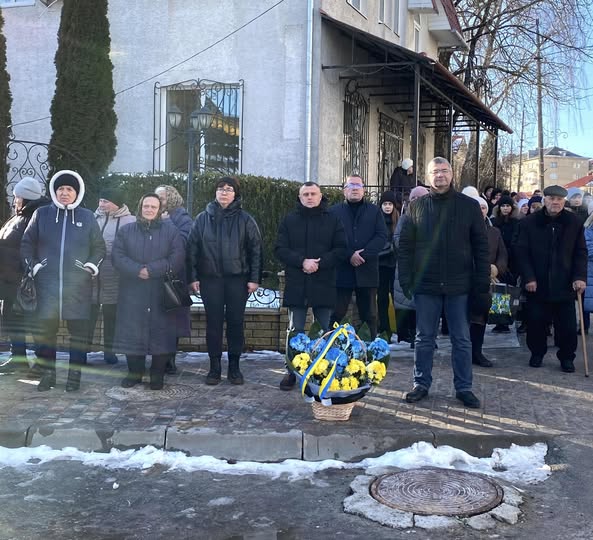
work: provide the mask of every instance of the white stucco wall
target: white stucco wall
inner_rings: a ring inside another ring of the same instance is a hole
[[[272,0],[253,0],[249,2],[230,0],[110,0],[109,5],[116,100],[118,149],[110,170],[115,171],[147,171],[152,169],[154,82],[166,85],[190,79],[207,79],[229,82],[244,80],[243,127],[243,172],[301,180],[304,176],[306,33],[306,0],[288,0],[236,34],[182,65],[128,91],[123,90],[170,67],[204,49],[273,5]],[[48,8],[37,2],[35,7],[3,9],[13,104],[12,115],[14,124],[48,116],[55,85],[54,59],[62,1]],[[16,138],[49,141],[51,128],[49,119],[14,127]]]

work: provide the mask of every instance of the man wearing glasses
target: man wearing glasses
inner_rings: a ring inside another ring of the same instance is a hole
[[[364,200],[365,193],[363,180],[358,176],[349,176],[344,186],[345,202],[331,207],[330,211],[339,217],[345,229],[348,248],[348,257],[342,264],[338,265],[336,278],[337,298],[331,322],[339,322],[345,317],[354,291],[356,295],[356,302],[360,319],[369,326],[372,338],[377,334],[377,289],[379,281],[378,254],[385,245],[388,234],[380,208]]]
[[[408,403],[417,402],[427,397],[432,381],[431,375],[438,322],[443,308],[447,318],[452,346],[452,363],[456,396],[466,407],[479,408],[481,404],[472,391],[472,349],[469,331],[468,308],[468,297],[476,298],[489,292],[489,271],[487,235],[479,204],[473,199],[455,191],[451,186],[453,175],[449,162],[441,157],[436,157],[427,166],[427,178],[430,184],[430,191],[428,196],[416,200],[408,207],[408,218],[403,225],[400,238],[398,259],[400,284],[407,297],[414,297],[417,313],[417,329],[415,351],[414,388],[405,398]]]

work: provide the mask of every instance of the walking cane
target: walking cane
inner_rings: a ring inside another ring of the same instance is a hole
[[[585,335],[585,328],[584,324],[583,311],[582,296],[580,292],[577,292],[577,297],[579,313],[582,344],[583,355],[585,371],[585,377],[589,377],[588,366],[587,349]]]

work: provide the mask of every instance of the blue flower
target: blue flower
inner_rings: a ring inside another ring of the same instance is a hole
[[[348,364],[348,357],[346,353],[342,350],[335,347],[331,347],[325,355],[325,359],[331,362],[336,362],[336,372],[339,376]]]
[[[364,353],[362,345],[357,339],[353,339],[351,343],[351,351],[352,357],[356,359],[360,359],[363,355]]]
[[[289,344],[292,349],[299,352],[307,352],[311,345],[311,340],[305,333],[300,333],[290,339]]]
[[[390,352],[389,346],[385,340],[378,337],[370,343],[367,350],[372,355],[373,359],[378,360],[389,356]]]

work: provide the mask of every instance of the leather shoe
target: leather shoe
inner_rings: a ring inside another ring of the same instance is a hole
[[[472,357],[472,363],[479,366],[488,368],[493,366],[493,363],[482,354],[480,353],[481,354]]]
[[[296,382],[296,377],[294,373],[287,373],[283,378],[281,381],[279,385],[280,389],[285,391],[289,391],[295,386]]]
[[[428,396],[428,390],[421,387],[415,387],[411,392],[407,393],[405,397],[405,401],[409,403],[415,403],[420,401]]]
[[[538,356],[532,355],[528,364],[532,367],[538,368],[542,366],[543,360],[543,358]]]
[[[456,398],[462,402],[466,407],[471,408],[480,408],[480,402],[478,398],[474,395],[472,391],[460,391],[456,393]]]

